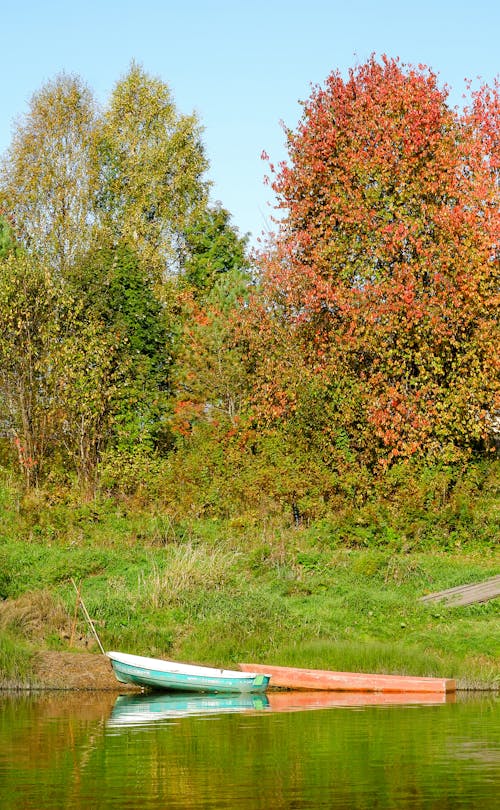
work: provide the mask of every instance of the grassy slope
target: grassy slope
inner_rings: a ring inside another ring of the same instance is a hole
[[[235,534],[227,523],[205,522],[176,534],[163,517],[142,515],[127,518],[117,512],[97,515],[92,509],[87,515],[72,515],[73,530],[31,529],[28,537],[11,540],[4,533],[0,548],[0,660],[5,679],[22,680],[23,670],[15,650],[22,648],[81,649],[94,645],[81,616],[71,641],[75,596],[70,579],[80,581],[84,598],[107,647],[136,653],[159,655],[217,665],[232,665],[242,660],[358,671],[378,671],[457,677],[461,686],[500,686],[499,599],[486,604],[452,609],[420,603],[418,597],[428,592],[486,578],[498,572],[498,558],[495,546],[473,546],[469,550],[441,551],[382,548],[346,548],[329,541],[324,525],[320,535],[310,528]],[[15,518],[4,505],[4,522],[15,525]],[[163,519],[163,536],[157,532]],[[139,525],[145,536],[137,538]]]

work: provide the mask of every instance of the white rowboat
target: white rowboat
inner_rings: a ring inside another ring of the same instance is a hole
[[[192,665],[111,651],[106,653],[110,660],[117,680],[123,683],[129,683],[153,689],[198,692],[223,693],[247,693],[264,692],[268,687],[270,676],[264,673],[253,673],[212,668]]]

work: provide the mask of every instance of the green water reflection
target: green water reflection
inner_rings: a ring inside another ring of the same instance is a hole
[[[110,808],[353,808],[363,810],[378,808],[497,808],[500,783],[500,701],[493,696],[424,705],[351,705],[330,695],[249,697],[116,696],[105,693],[50,693],[35,697],[0,693],[0,807],[4,810],[40,810]]]

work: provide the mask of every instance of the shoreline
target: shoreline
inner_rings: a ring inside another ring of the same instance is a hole
[[[119,682],[114,674],[108,658],[99,653],[55,651],[37,652],[33,657],[33,666],[30,680],[17,683],[10,680],[3,682],[0,677],[0,693],[5,692],[99,692],[140,694],[145,691],[139,686]],[[458,683],[455,691],[461,695],[488,694],[500,694],[499,685],[493,684],[480,687]],[[271,691],[302,691],[300,690],[287,690],[271,687]],[[332,694],[337,694],[336,690],[331,690]]]
[[[35,653],[32,660],[32,672],[27,683],[6,687],[11,691],[93,691],[126,692],[136,693],[141,691],[140,687],[129,684],[120,683],[115,677],[109,659],[101,654],[82,652],[44,651]],[[5,689],[0,678],[0,691]]]

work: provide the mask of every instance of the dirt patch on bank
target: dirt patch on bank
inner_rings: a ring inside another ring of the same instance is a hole
[[[47,689],[82,690],[106,690],[120,692],[130,691],[135,692],[141,691],[140,687],[119,683],[113,673],[110,661],[106,656],[88,653],[77,653],[50,651],[36,653],[33,659],[33,687]]]

